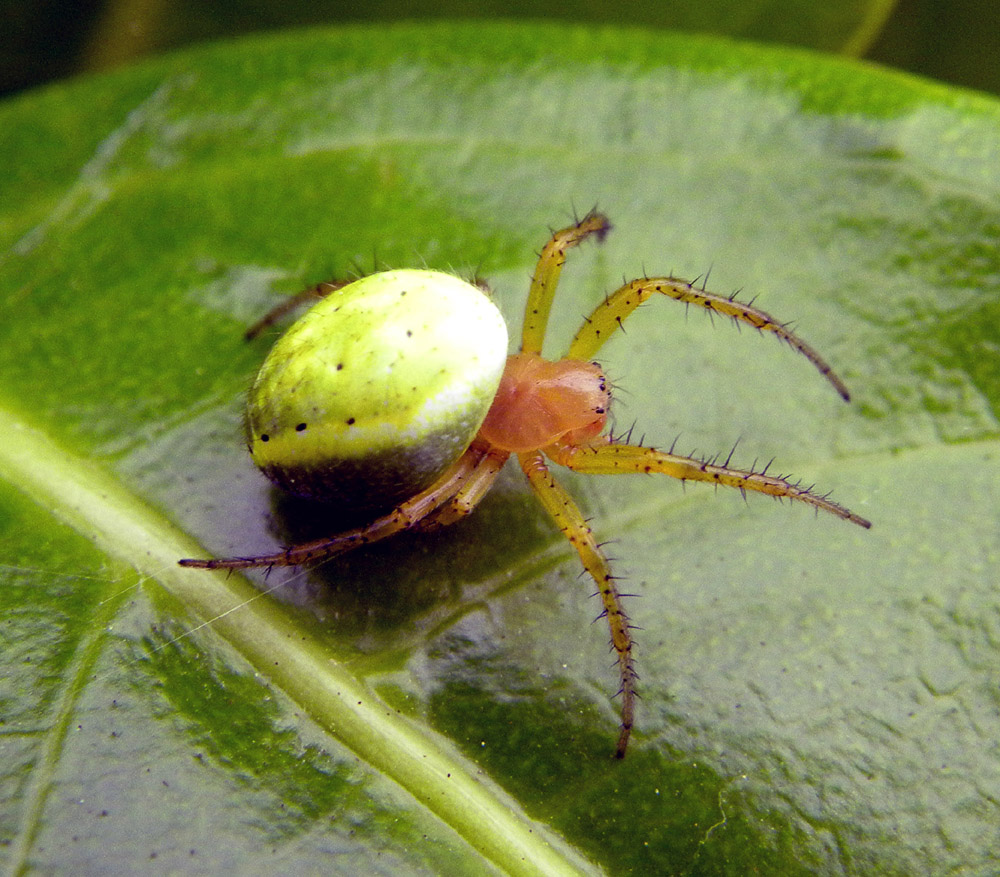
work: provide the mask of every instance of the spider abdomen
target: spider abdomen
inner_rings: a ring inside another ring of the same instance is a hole
[[[499,310],[480,289],[450,275],[424,270],[397,270],[368,276],[334,291],[295,323],[271,350],[249,392],[246,421],[248,444],[254,461],[271,480],[289,493],[338,504],[363,516],[384,511],[427,487],[460,457],[472,441],[492,401],[504,367],[508,332]]]
[[[576,444],[588,441],[600,434],[605,425],[610,398],[607,382],[598,364],[570,359],[550,361],[534,354],[519,353],[509,356],[499,388],[478,435],[494,446],[515,453],[534,450],[558,443]]]

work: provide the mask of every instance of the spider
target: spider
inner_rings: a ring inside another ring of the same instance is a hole
[[[624,757],[634,721],[636,684],[632,628],[609,564],[581,510],[551,474],[546,460],[588,474],[661,473],[683,481],[700,481],[801,502],[867,529],[870,522],[814,490],[761,469],[739,469],[723,463],[632,444],[605,431],[612,392],[600,365],[591,359],[637,307],[658,294],[775,335],[809,360],[847,402],[847,388],[818,353],[781,322],[757,308],[673,277],[643,277],[621,285],[586,318],[562,359],[548,360],[541,356],[551,306],[567,252],[591,236],[601,241],[611,228],[608,218],[594,210],[576,223],[553,234],[541,252],[529,289],[519,352],[506,356],[506,331],[499,314],[482,290],[448,275],[426,271],[385,272],[351,283],[323,284],[298,296],[328,296],[281,338],[262,367],[249,395],[247,422],[249,447],[254,460],[277,485],[302,495],[376,509],[366,523],[331,536],[260,556],[180,560],[182,566],[225,570],[305,564],[326,559],[405,531],[422,531],[451,524],[469,514],[485,496],[507,459],[515,457],[538,501],[578,554],[582,565],[597,586],[620,676],[621,719],[615,757]],[[427,316],[425,294],[434,302],[448,298],[459,286],[465,298],[442,341]],[[438,361],[452,341],[459,346],[453,364],[458,383],[424,397],[419,386],[421,368],[436,379],[449,369]],[[291,307],[284,303],[247,333],[254,334]],[[430,336],[403,361],[416,329]],[[401,322],[385,316],[386,308],[403,308]],[[377,316],[372,324],[356,309],[359,302]],[[315,331],[295,331],[315,314]],[[390,384],[374,384],[372,374],[389,375]],[[370,500],[374,496],[384,503],[380,513]],[[362,412],[371,412],[368,432]],[[349,364],[346,382],[337,382]]]

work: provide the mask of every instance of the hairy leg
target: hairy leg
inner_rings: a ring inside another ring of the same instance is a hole
[[[683,481],[689,480],[707,482],[738,489],[744,494],[748,491],[758,492],[777,498],[786,498],[804,503],[867,529],[871,527],[871,523],[823,495],[815,493],[811,487],[806,487],[780,476],[767,475],[767,466],[760,470],[744,470],[730,467],[728,459],[723,465],[712,461],[683,456],[646,447],[623,444],[606,444],[591,446],[556,446],[545,449],[548,456],[557,463],[578,472],[591,474],[662,473]]]
[[[634,279],[620,288],[599,305],[576,334],[569,348],[568,358],[589,360],[637,307],[654,295],[661,294],[687,305],[694,305],[753,327],[762,332],[770,332],[807,358],[847,402],[851,397],[845,385],[815,349],[789,330],[788,324],[780,322],[769,314],[751,305],[736,301],[734,297],[721,296],[696,287],[692,283],[671,277]]]
[[[582,514],[572,499],[551,475],[540,452],[526,452],[518,455],[520,465],[539,500],[557,525],[576,550],[586,570],[596,583],[603,606],[602,615],[607,619],[610,629],[612,646],[616,653],[620,673],[622,702],[620,734],[615,754],[619,759],[624,757],[633,724],[636,674],[632,654],[631,624],[625,612],[609,565]]]
[[[522,335],[521,352],[541,354],[551,306],[563,265],[566,259],[566,250],[576,246],[588,237],[596,234],[600,241],[611,228],[609,219],[601,214],[592,211],[576,224],[554,233],[541,252],[532,280],[527,300]]]
[[[279,566],[293,566],[329,558],[372,543],[417,526],[460,493],[470,479],[475,477],[479,464],[490,456],[485,448],[473,446],[431,486],[370,524],[345,531],[336,535],[289,547],[269,555],[212,559],[184,559],[178,562],[183,566],[204,569],[240,569]]]
[[[252,340],[287,314],[304,305],[310,305],[352,282],[349,279],[329,282],[322,282],[284,299],[245,331],[244,336],[247,341]]]
[[[492,486],[497,476],[509,457],[509,452],[493,448],[489,450],[472,471],[459,491],[450,499],[421,521],[414,525],[413,529],[424,531],[435,530],[453,523],[468,515],[475,509]]]

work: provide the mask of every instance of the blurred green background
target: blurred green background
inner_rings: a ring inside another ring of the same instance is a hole
[[[425,18],[563,18],[578,22],[659,27],[727,34],[734,37],[786,43],[851,54],[950,83],[1000,93],[1000,3],[990,0],[860,0],[853,4],[827,4],[813,0],[768,0],[741,4],[689,3],[684,0],[636,0],[612,7],[601,0],[582,0],[569,6],[544,0],[372,0],[363,5],[339,0],[233,0],[223,2],[148,0],[0,0],[0,95],[9,94],[55,79],[119,66],[149,54],[200,41],[280,28],[356,21]]]

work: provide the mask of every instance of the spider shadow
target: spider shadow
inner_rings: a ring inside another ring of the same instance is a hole
[[[312,566],[304,567],[285,577],[296,584],[276,588],[275,596],[312,612],[344,633],[387,633],[404,626],[411,627],[416,620],[446,605],[459,609],[464,601],[476,602],[512,563],[512,558],[541,549],[551,538],[534,501],[515,471],[505,470],[498,479],[497,484],[470,516],[442,529],[430,532],[404,533]],[[321,538],[358,525],[358,520],[329,505],[291,496],[276,489],[271,491],[271,532],[280,543],[290,545]]]

